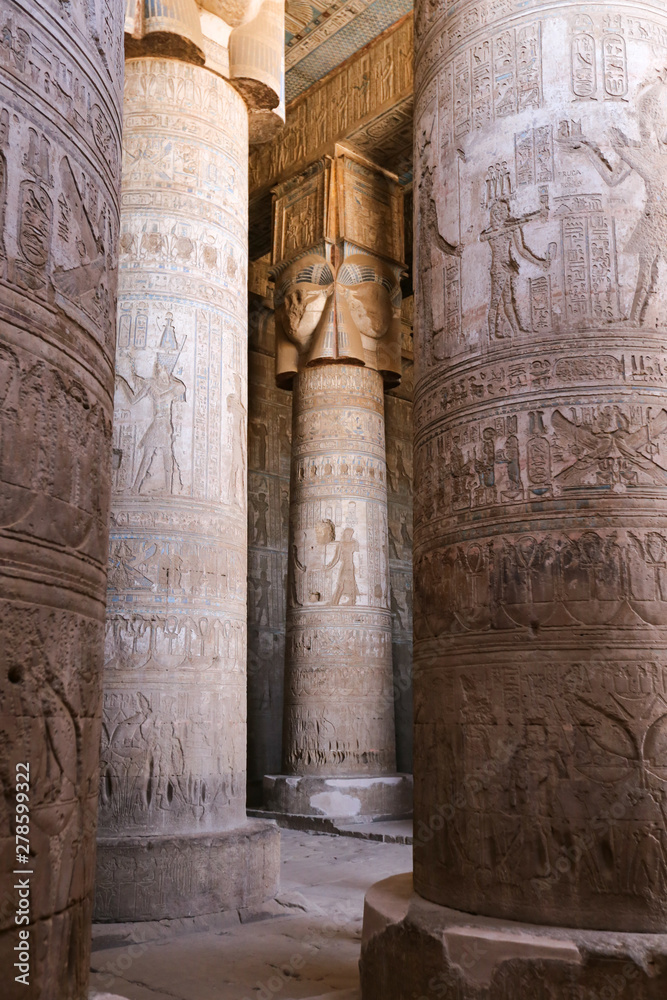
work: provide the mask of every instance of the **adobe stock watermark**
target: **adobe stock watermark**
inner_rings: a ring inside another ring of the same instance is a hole
[[[13,948],[14,958],[15,982],[25,986],[30,986],[31,962],[31,881],[34,871],[30,854],[30,765],[26,762],[18,762],[15,769],[15,814],[14,818],[15,834],[14,880],[15,902],[14,922],[18,929],[16,943]]]

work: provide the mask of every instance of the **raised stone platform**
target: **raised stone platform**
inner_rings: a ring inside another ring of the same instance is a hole
[[[399,1000],[438,997],[448,1000],[549,1000],[574,996],[583,1000],[663,1000],[667,995],[667,934],[639,934],[585,930],[520,923],[467,914],[430,903],[413,892],[411,872],[377,882],[366,894],[360,969],[363,1000]]]
[[[408,818],[412,813],[413,783],[412,775],[404,774],[364,777],[344,777],[270,775],[264,776],[264,805],[266,810],[276,814],[285,814],[302,817],[317,817],[349,824],[366,823],[371,819],[375,820]]]
[[[215,834],[168,837],[149,837],[103,838],[98,840],[95,913],[94,920],[101,922],[149,921],[192,917],[229,910],[253,909],[277,894],[279,883],[280,849],[280,831],[273,822],[250,819],[245,825]]]

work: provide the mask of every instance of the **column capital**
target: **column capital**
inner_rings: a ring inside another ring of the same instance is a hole
[[[297,371],[317,364],[346,362],[366,366],[382,373],[387,389],[399,383],[401,370],[401,301],[400,278],[404,271],[403,194],[397,177],[343,144],[335,144],[333,154],[321,158],[296,177],[274,188],[273,276],[275,281],[276,330],[276,379],[279,386],[288,387]]]
[[[125,53],[127,58],[151,55],[176,59],[205,67],[227,79],[243,97],[249,112],[250,143],[267,142],[284,125],[285,111],[282,95],[284,88],[284,0],[183,0],[162,0],[158,6],[151,0],[125,0]]]

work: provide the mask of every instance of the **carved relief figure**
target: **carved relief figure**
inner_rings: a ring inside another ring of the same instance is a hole
[[[334,605],[344,604],[354,605],[360,593],[357,585],[356,572],[354,561],[354,554],[359,552],[359,543],[354,537],[354,528],[346,527],[343,531],[341,540],[335,543],[336,547],[334,556],[326,566],[326,570],[331,570],[339,566],[337,582],[330,603]]]
[[[303,603],[303,599],[299,596],[304,584],[299,580],[306,574],[307,566],[300,561],[297,542],[293,540],[290,551],[289,596],[289,602],[292,607],[300,607]]]
[[[131,489],[135,493],[140,493],[147,479],[155,475],[155,470],[161,462],[164,476],[164,489],[168,492],[174,492],[175,476],[181,486],[180,471],[174,452],[174,435],[173,404],[186,400],[186,385],[172,374],[178,355],[169,357],[169,352],[158,351],[154,364],[152,377],[143,378],[137,374],[133,357],[129,357],[132,374],[139,387],[135,390],[124,377],[117,374],[117,381],[128,394],[133,406],[145,398],[150,399],[153,410],[151,423],[139,442],[141,458]]]
[[[266,499],[266,493],[260,492],[256,497],[251,494],[248,496],[256,514],[256,519],[254,525],[254,535],[253,544],[260,546],[268,546],[267,533],[267,525],[266,516],[269,509],[269,504]]]
[[[462,244],[452,244],[443,237],[439,227],[436,202],[433,193],[433,170],[427,167],[424,171],[420,187],[420,202],[421,210],[418,225],[417,250],[418,258],[418,269],[417,276],[423,334],[427,341],[433,338],[433,351],[436,358],[441,359],[443,351],[437,349],[435,342],[438,333],[441,337],[443,332],[434,330],[432,300],[437,291],[434,286],[434,269],[432,257],[432,248],[436,249],[446,256],[460,258],[463,250]]]
[[[665,166],[667,151],[667,84],[662,79],[648,88],[637,103],[640,140],[629,139],[620,128],[612,128],[610,145],[616,156],[616,161],[611,163],[597,144],[582,135],[580,128],[570,130],[568,122],[562,123],[558,141],[575,149],[582,149],[607,185],[614,187],[622,183],[634,172],[644,181],[645,189],[644,209],[625,247],[625,253],[638,255],[639,265],[636,287],[628,318],[632,325],[641,325],[644,321],[650,298],[657,291],[658,265],[664,256],[667,237],[667,176]]]
[[[550,244],[547,257],[539,257],[526,245],[523,230],[524,225],[533,219],[546,219],[546,213],[543,208],[519,218],[512,218],[509,201],[502,197],[490,207],[490,227],[480,234],[480,240],[489,242],[491,253],[491,295],[488,316],[488,330],[490,340],[505,338],[500,322],[501,308],[514,336],[527,329],[520,322],[516,304],[515,282],[520,270],[519,257],[545,270],[549,269],[556,250],[556,244]]]
[[[267,454],[267,445],[268,433],[266,423],[260,420],[252,420],[250,425],[252,436],[252,440],[254,444],[257,463],[257,467],[261,470],[266,470]]]
[[[246,409],[242,402],[241,383],[240,377],[234,374],[235,392],[227,395],[227,409],[231,417],[231,462],[229,478],[229,502],[242,508],[244,504],[246,491],[246,457],[243,443],[246,438]]]
[[[577,459],[556,475],[555,480],[564,487],[578,485],[606,484],[617,490],[636,485],[640,482],[667,486],[667,472],[653,461],[653,455],[658,448],[657,441],[667,430],[667,411],[663,409],[644,426],[632,431],[628,416],[617,406],[603,407],[587,425],[577,425],[557,409],[551,417],[552,425],[558,434],[567,444],[569,450]]]
[[[259,579],[250,576],[249,579],[253,586],[256,594],[255,603],[255,625],[261,625],[264,616],[266,619],[266,625],[268,626],[270,622],[269,601],[269,592],[272,585],[267,575],[266,569],[261,569]]]

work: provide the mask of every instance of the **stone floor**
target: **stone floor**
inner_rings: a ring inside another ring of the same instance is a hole
[[[174,924],[109,928],[99,924],[95,930],[90,1000],[223,1000],[358,1000],[358,967],[364,895],[371,883],[412,868],[411,846],[353,837],[324,835],[286,829],[281,831],[282,845],[281,891],[277,902],[267,907],[262,919],[243,922],[236,914],[221,921],[201,921],[197,927]]]

